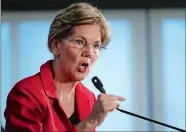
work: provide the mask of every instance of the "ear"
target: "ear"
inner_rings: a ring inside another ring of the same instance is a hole
[[[55,39],[51,41],[51,49],[52,53],[56,56],[59,56],[60,51],[59,53],[60,49],[59,42]]]

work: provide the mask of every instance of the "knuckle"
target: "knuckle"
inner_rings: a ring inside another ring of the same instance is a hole
[[[114,100],[115,102],[116,98],[115,96],[114,96],[112,96],[112,100]]]
[[[105,95],[104,94],[100,94],[98,97],[98,98],[102,103],[104,101]]]
[[[109,98],[112,100],[116,100],[116,97],[113,95],[109,95]]]

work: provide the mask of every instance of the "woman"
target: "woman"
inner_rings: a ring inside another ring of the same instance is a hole
[[[7,106],[5,110],[6,128],[6,132],[30,132],[37,131],[35,132],[48,131],[69,131],[73,132],[78,131],[95,131],[96,127],[102,123],[108,113],[118,107],[119,105],[116,101],[123,101],[125,98],[111,95],[100,94],[96,100],[94,94],[85,87],[81,82],[88,74],[92,66],[99,56],[101,49],[105,47],[109,41],[109,34],[107,25],[105,19],[98,9],[86,3],[75,3],[61,11],[54,19],[50,27],[48,38],[48,48],[54,54],[54,59],[48,61],[41,66],[39,73],[19,81],[10,92],[7,99]]]

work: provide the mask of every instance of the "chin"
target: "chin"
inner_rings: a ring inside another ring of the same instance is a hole
[[[74,75],[73,75],[72,79],[73,77],[73,81],[80,81],[84,80],[87,76],[89,74],[85,73],[78,73]]]

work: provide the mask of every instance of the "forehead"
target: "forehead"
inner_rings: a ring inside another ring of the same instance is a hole
[[[79,25],[81,26],[76,26],[74,29],[73,33],[70,35],[73,37],[83,37],[88,40],[97,41],[101,41],[101,33],[100,26],[98,25]]]

